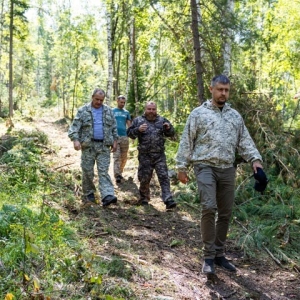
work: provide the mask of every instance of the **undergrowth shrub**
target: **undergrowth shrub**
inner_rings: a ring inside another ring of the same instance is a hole
[[[9,133],[14,137],[6,145],[5,150],[0,157],[1,172],[0,177],[0,296],[1,300],[11,294],[17,299],[86,299],[88,294],[103,295],[110,297],[109,293],[104,292],[107,288],[102,280],[103,274],[113,273],[111,275],[129,278],[132,272],[128,268],[114,260],[104,266],[102,259],[94,256],[87,251],[85,243],[77,234],[76,230],[64,221],[60,212],[53,203],[65,201],[73,197],[73,188],[72,177],[54,170],[43,160],[44,150],[48,148],[48,137],[39,131],[26,132],[22,131]],[[111,289],[111,299],[123,299],[116,297],[133,293],[128,288],[117,287]]]

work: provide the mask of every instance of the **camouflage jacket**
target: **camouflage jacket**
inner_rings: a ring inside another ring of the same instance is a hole
[[[131,126],[127,129],[127,134],[130,138],[134,139],[138,138],[138,150],[140,153],[159,152],[164,152],[165,137],[170,137],[174,136],[175,132],[174,128],[170,122],[165,118],[158,115],[154,121],[150,121],[146,119],[145,115],[133,119]],[[146,123],[148,126],[147,130],[143,133],[139,131],[139,126]],[[162,124],[166,122],[170,124],[170,127],[167,131]]]
[[[235,159],[235,155],[236,149],[245,161],[252,162],[256,160],[263,160],[255,145],[248,131],[240,114],[226,103],[222,110],[213,105],[211,101],[207,101],[192,111],[187,120],[181,139],[176,159],[176,163],[178,171],[185,171],[190,164],[202,164],[222,168],[232,167]]]
[[[79,108],[77,114],[74,119],[68,131],[68,136],[72,141],[77,140],[80,142],[83,148],[86,148],[91,146],[92,139],[94,135],[93,134],[93,117],[91,103],[89,103]],[[114,141],[118,139],[116,121],[113,113],[111,108],[106,105],[103,105],[103,120],[104,142],[103,140],[104,145],[111,146]]]

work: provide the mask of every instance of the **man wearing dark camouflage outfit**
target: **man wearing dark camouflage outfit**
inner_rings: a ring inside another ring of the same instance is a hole
[[[138,158],[139,162],[138,173],[138,179],[140,183],[139,191],[140,195],[140,204],[147,205],[150,200],[150,183],[154,169],[155,170],[161,187],[162,195],[162,199],[165,204],[167,209],[175,208],[177,203],[173,200],[170,188],[170,180],[168,176],[168,170],[166,160],[164,144],[165,142],[165,138],[174,136],[175,132],[171,123],[165,118],[157,114],[157,108],[155,103],[151,101],[145,105],[145,110],[143,115],[134,119],[131,126],[127,130],[127,134],[130,138],[134,139],[138,138]]]
[[[204,262],[202,270],[204,274],[215,274],[214,263],[229,271],[236,272],[236,267],[225,258],[225,243],[234,201],[235,183],[235,175],[236,171],[233,165],[235,158],[236,149],[242,157],[247,161],[251,163],[255,174],[258,168],[262,168],[262,158],[255,145],[248,131],[240,114],[226,103],[229,97],[230,83],[229,79],[225,75],[220,75],[213,78],[211,83],[210,90],[212,95],[212,99],[193,110],[188,118],[181,138],[176,160],[177,162],[178,178],[183,184],[188,182],[187,170],[190,165],[193,165],[198,187],[201,203],[202,210],[201,219],[201,233],[204,246],[203,250],[204,258]]]
[[[96,189],[93,182],[94,176],[94,166],[96,161],[99,180],[99,188],[103,206],[107,206],[118,201],[114,194],[114,187],[108,172],[110,161],[110,153],[116,151],[118,136],[116,122],[112,109],[103,104],[105,97],[105,92],[101,89],[98,88],[93,91],[91,103],[85,105],[80,108],[68,131],[68,135],[73,142],[75,151],[81,150],[82,186],[84,198],[83,201],[90,203],[95,203],[95,193]]]

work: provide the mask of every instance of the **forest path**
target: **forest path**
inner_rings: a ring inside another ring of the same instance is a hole
[[[80,220],[81,227],[78,233],[84,240],[88,239],[90,251],[108,261],[118,258],[124,263],[123,270],[115,277],[108,275],[103,277],[103,284],[108,292],[117,288],[124,290],[124,299],[145,299],[176,300],[219,299],[240,300],[244,299],[277,300],[300,299],[300,275],[279,267],[269,257],[262,254],[260,260],[243,257],[243,253],[234,247],[234,243],[228,239],[227,255],[238,268],[237,274],[231,274],[217,268],[217,277],[215,282],[209,282],[201,272],[201,249],[199,208],[180,203],[175,210],[167,211],[160,198],[160,190],[155,176],[151,186],[151,201],[149,207],[136,206],[138,194],[138,184],[136,180],[137,155],[136,148],[131,144],[129,158],[124,172],[125,182],[115,186],[118,203],[105,209],[99,205],[85,207],[81,205],[80,196],[76,201],[76,206],[66,210],[71,220]],[[47,157],[55,167],[80,174],[80,152],[74,150],[72,142],[68,139],[67,134],[68,125],[57,117],[52,111],[34,120],[30,125],[44,132],[49,137],[50,147],[56,151],[49,153]],[[112,174],[112,162],[109,174]]]

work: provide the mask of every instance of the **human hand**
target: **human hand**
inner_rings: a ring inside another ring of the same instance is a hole
[[[146,125],[148,124],[144,123],[143,124],[139,126],[139,131],[141,132],[145,132],[146,131],[148,126]]]
[[[74,148],[76,151],[81,150],[81,145],[79,141],[76,140],[73,142]]]
[[[116,139],[111,147],[111,152],[116,152],[117,148],[117,142]]]
[[[164,129],[169,130],[170,128],[170,124],[167,122],[163,123],[163,125]]]
[[[189,180],[186,172],[184,172],[180,171],[180,173],[179,171],[177,177],[180,182],[184,184],[188,184],[187,183]]]
[[[260,161],[258,160],[257,160],[252,163],[252,167],[254,171],[254,173],[257,173],[257,168],[259,168],[263,169],[263,167]]]

